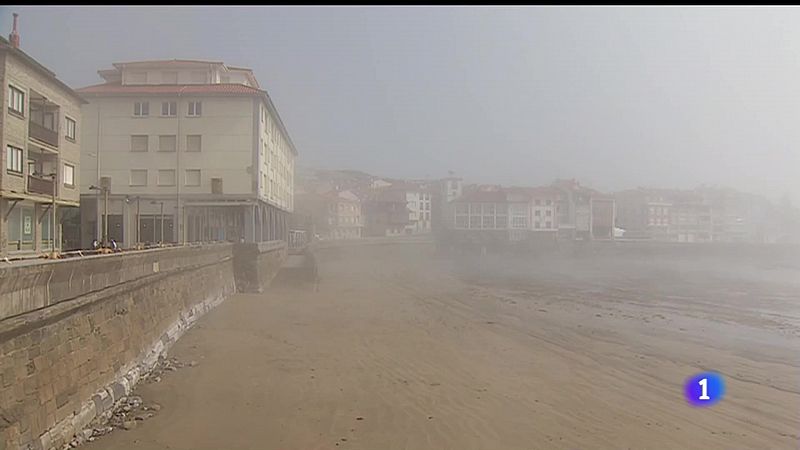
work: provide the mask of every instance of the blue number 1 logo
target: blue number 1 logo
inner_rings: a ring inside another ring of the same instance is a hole
[[[711,406],[717,403],[724,397],[725,391],[725,386],[723,378],[720,374],[712,372],[700,373],[688,378],[684,385],[684,392],[687,402],[691,405],[697,407],[706,407]]]

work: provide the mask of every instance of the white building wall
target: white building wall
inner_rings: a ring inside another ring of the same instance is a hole
[[[155,97],[118,97],[114,98],[92,98],[90,103],[83,106],[84,125],[81,134],[84,162],[81,166],[81,192],[86,194],[90,185],[99,183],[99,177],[110,176],[112,180],[111,193],[116,194],[171,194],[176,192],[176,186],[158,186],[157,175],[159,169],[176,169],[176,183],[181,183],[181,193],[211,193],[211,178],[222,178],[224,194],[252,194],[252,176],[247,169],[252,165],[253,139],[252,98],[208,97],[190,99],[202,102],[202,117],[187,117],[188,98],[178,102],[178,117],[160,117],[162,101],[177,101],[177,98]],[[177,152],[159,152],[159,135],[176,135]],[[144,169],[148,171],[147,186],[130,186],[131,169]],[[148,152],[132,152],[132,135],[148,135]],[[186,139],[188,135],[201,135],[201,152],[186,152]],[[185,174],[186,169],[201,171],[201,186],[186,186]],[[149,101],[150,116],[146,117],[133,117],[134,103],[138,102]],[[100,155],[100,172],[98,177],[96,155]]]
[[[277,119],[263,103],[259,108],[259,139],[258,143],[259,161],[259,196],[265,201],[288,211],[293,211],[294,177],[294,154],[289,143],[288,137],[282,132]]]

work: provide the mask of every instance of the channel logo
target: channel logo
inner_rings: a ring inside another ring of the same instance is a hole
[[[713,372],[704,372],[692,376],[687,379],[684,386],[684,392],[686,400],[691,406],[698,407],[709,407],[719,402],[725,396],[725,384],[723,378],[720,374]]]

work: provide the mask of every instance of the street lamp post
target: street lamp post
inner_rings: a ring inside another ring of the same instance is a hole
[[[54,254],[56,251],[56,228],[57,214],[56,209],[57,187],[57,173],[52,173],[48,175],[52,180],[53,184],[51,206],[51,212],[52,216],[50,228],[51,240],[51,249]]]
[[[164,214],[163,210],[164,206],[164,201],[151,201],[152,205],[160,204],[160,236],[159,245],[163,244],[164,230]],[[154,228],[153,232],[155,238],[155,217],[154,215],[153,224]]]
[[[103,220],[104,224],[102,242],[105,244],[108,240],[108,199],[109,189],[106,187],[100,187],[93,185],[88,188],[91,190],[98,190],[103,192],[104,198],[104,203]]]
[[[138,195],[136,198],[137,203],[136,222],[136,244],[138,249],[138,245],[139,246],[141,239],[140,226],[141,228],[140,211],[140,198]]]
[[[135,233],[133,238],[134,242],[134,248],[138,249],[140,241],[140,196],[135,196],[136,204],[136,212],[134,217],[136,224],[135,229]],[[126,195],[125,200],[126,205],[129,205],[132,199]],[[130,209],[126,206],[126,212]],[[127,222],[129,225],[129,218]]]

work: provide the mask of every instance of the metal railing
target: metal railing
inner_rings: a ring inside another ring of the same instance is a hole
[[[42,125],[30,119],[29,124],[29,133],[30,137],[55,147],[59,147],[59,134],[57,130],[53,130]]]
[[[308,233],[304,230],[289,230],[288,241],[288,250],[296,250],[301,249],[307,246],[309,242]]]
[[[53,180],[51,179],[31,175],[28,176],[28,192],[33,193],[46,195],[51,196],[53,195]]]

